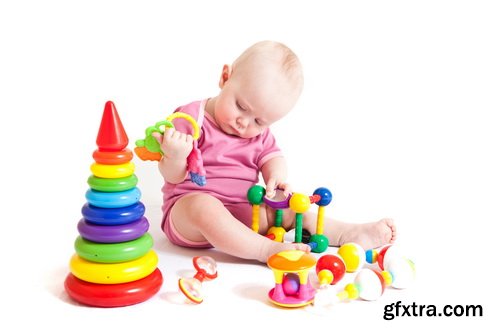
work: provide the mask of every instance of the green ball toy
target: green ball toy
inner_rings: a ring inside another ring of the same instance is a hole
[[[254,185],[248,190],[247,194],[247,198],[249,202],[253,205],[258,205],[262,204],[265,193],[266,193],[265,188],[259,185]]]

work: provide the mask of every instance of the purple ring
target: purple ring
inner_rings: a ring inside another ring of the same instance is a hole
[[[290,193],[287,198],[281,201],[275,201],[265,196],[264,196],[263,200],[265,204],[274,209],[284,209],[289,208],[289,201],[292,195]],[[278,189],[275,191],[279,191],[283,192],[282,190]]]
[[[77,226],[79,234],[86,239],[98,243],[116,243],[130,241],[139,238],[148,231],[150,225],[146,217],[143,216],[139,219],[130,223],[119,225],[101,225],[93,224],[83,218],[79,221]]]

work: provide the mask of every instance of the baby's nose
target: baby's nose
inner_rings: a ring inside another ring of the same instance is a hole
[[[248,121],[247,119],[243,117],[239,117],[237,120],[237,124],[239,128],[246,128],[248,125]]]

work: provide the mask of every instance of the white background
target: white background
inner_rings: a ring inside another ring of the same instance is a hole
[[[173,326],[211,331],[289,329],[355,330],[360,327],[390,331],[446,328],[481,329],[498,326],[498,282],[492,270],[497,266],[500,189],[499,135],[500,87],[500,11],[496,1],[251,1],[84,1],[3,1],[0,5],[0,81],[2,205],[0,297],[2,304],[0,325],[10,325],[9,332],[63,328],[68,331],[170,331]],[[293,112],[273,129],[290,164],[290,181],[297,191],[309,193],[319,186],[331,187],[335,198],[327,213],[339,219],[357,223],[392,216],[398,224],[398,242],[417,264],[418,280],[413,288],[401,291],[390,290],[375,302],[354,301],[322,312],[311,308],[284,310],[270,306],[265,297],[274,282],[267,266],[237,260],[213,251],[194,251],[173,247],[159,231],[161,179],[154,164],[136,161],[136,170],[165,280],[162,290],[148,302],[126,308],[104,309],[82,307],[69,300],[63,288],[78,223],[103,106],[108,99],[115,103],[130,140],[130,148],[147,127],[171,113],[178,105],[216,95],[219,71],[249,45],[264,38],[286,42],[301,58],[305,73],[305,91]],[[183,305],[177,296],[177,277],[192,275],[191,256],[209,253],[219,261],[220,280],[205,283],[207,298],[200,306]],[[382,319],[384,306],[396,301],[426,305],[483,305],[483,318],[403,317],[388,322]],[[236,327],[228,323],[230,317],[236,319]]]

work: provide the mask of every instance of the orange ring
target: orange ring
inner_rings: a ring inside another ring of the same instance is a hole
[[[133,158],[133,154],[131,150],[127,148],[120,151],[102,151],[98,149],[94,151],[92,156],[95,161],[100,164],[113,165],[123,164],[132,160]]]

